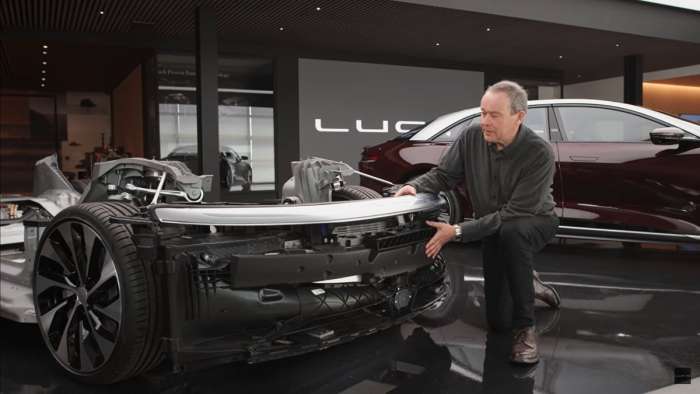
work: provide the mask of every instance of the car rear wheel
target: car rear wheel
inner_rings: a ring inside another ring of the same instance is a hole
[[[109,218],[113,216],[127,216],[135,213],[135,208],[122,203],[104,202],[83,204],[64,209],[46,229],[38,246],[33,277],[34,303],[40,330],[46,346],[61,368],[77,379],[87,383],[107,384],[126,379],[152,368],[160,360],[160,319],[157,313],[156,289],[151,267],[137,257],[130,226],[110,223]]]
[[[445,262],[446,269],[445,284],[447,293],[444,299],[432,308],[415,317],[415,321],[419,324],[430,327],[445,325],[455,320],[458,316],[461,306],[465,305],[466,297],[464,293],[463,269],[461,265],[449,264]],[[379,198],[383,197],[374,190],[360,186],[348,185],[343,188],[332,193],[332,201],[361,200]],[[438,259],[445,259],[442,253],[438,255]]]
[[[371,189],[362,186],[352,185],[345,185],[344,187],[338,190],[334,190],[331,197],[332,201],[364,200],[369,199],[382,198],[381,194]]]
[[[445,298],[430,309],[415,317],[414,321],[422,326],[431,327],[437,327],[447,325],[455,321],[464,309],[467,297],[464,282],[464,270],[462,265],[445,263],[445,267],[446,274],[444,284],[446,287],[446,293]]]
[[[446,192],[440,192],[439,197],[443,199],[446,203],[447,207],[442,211],[439,217],[440,221],[447,222],[445,223],[455,224],[463,221],[463,215],[462,210],[457,193],[454,191],[448,191]]]
[[[449,191],[439,192],[438,196],[446,202],[446,206],[438,217],[439,221],[451,224],[455,224],[463,221],[464,220],[462,208],[460,203],[460,199],[458,194],[454,189]],[[416,177],[409,179],[412,180],[416,179]]]

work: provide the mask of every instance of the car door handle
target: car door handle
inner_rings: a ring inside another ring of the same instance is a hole
[[[570,159],[575,162],[594,162],[598,161],[599,157],[597,156],[570,156]]]

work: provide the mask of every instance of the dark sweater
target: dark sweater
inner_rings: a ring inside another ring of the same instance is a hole
[[[479,124],[470,126],[448,150],[437,167],[408,183],[416,188],[418,192],[436,193],[453,189],[458,184],[464,180],[474,211],[475,220],[460,223],[462,230],[462,241],[467,242],[478,240],[497,232],[503,222],[516,218],[541,215],[554,215],[554,202],[552,194],[552,186],[555,169],[555,159],[551,145],[522,124],[512,143],[500,151],[496,150],[496,145],[485,141]]]

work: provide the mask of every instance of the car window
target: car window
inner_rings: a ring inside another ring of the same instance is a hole
[[[528,127],[538,136],[546,140],[549,140],[548,130],[547,115],[547,107],[542,107],[540,108],[532,108],[528,109],[524,122],[524,124]]]
[[[469,127],[472,122],[474,118],[470,118],[453,125],[449,127],[439,135],[432,140],[436,142],[450,143],[455,141],[461,134],[465,130]]]
[[[532,108],[528,110],[524,123],[527,126],[533,130],[535,134],[544,139],[549,141],[547,118],[547,110],[546,106],[541,108]],[[461,133],[461,132],[470,126],[480,124],[480,116],[476,116],[462,123],[453,126],[434,139],[437,142],[453,142]]]
[[[415,135],[423,129],[427,124],[431,123],[434,119],[425,124],[415,127],[404,133],[399,135],[400,136],[395,137],[396,140],[405,140],[409,139]]]
[[[601,108],[585,107],[559,107],[558,112],[560,121],[568,141],[577,142],[643,142],[650,141],[649,133],[654,129],[665,126],[640,116],[617,110]]]

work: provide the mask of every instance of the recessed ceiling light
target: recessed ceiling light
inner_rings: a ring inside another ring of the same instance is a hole
[[[581,74],[577,74],[576,78],[580,78],[583,76]]]
[[[42,65],[47,65],[47,62],[46,61],[42,61]]]
[[[45,84],[43,83],[42,82],[41,87],[45,87]]]
[[[559,55],[558,57],[560,60],[564,58],[564,56],[563,55]]]
[[[279,29],[280,31],[284,31],[284,27],[280,27]]]
[[[48,49],[48,46],[47,45],[43,45],[43,49]]]
[[[99,13],[100,15],[104,15],[104,11],[102,10],[100,10]]]
[[[491,27],[487,27],[486,30],[488,32],[490,32],[492,30]]]
[[[321,7],[316,7],[316,11],[320,11],[321,9]]]
[[[620,47],[621,46],[621,42],[620,44],[619,42],[615,44],[616,47]]]
[[[42,74],[45,74],[47,72],[45,71],[47,70],[43,69],[41,70]]]
[[[437,42],[433,45],[438,46],[440,46],[440,44],[441,43]]]
[[[41,80],[44,81],[47,79],[44,77],[42,77]]]
[[[42,51],[43,56],[44,55],[47,55],[47,51]]]

